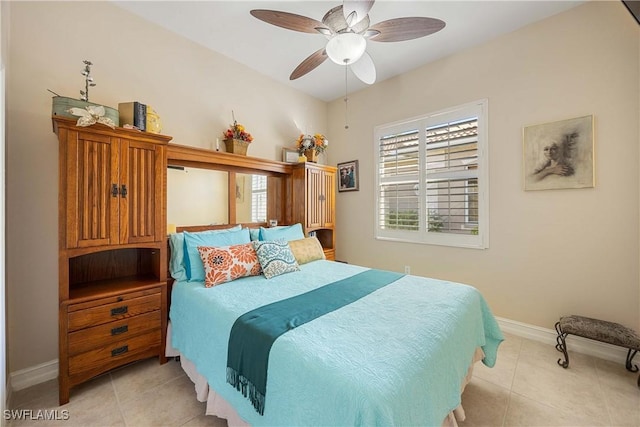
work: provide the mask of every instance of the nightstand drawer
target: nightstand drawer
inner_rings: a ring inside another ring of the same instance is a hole
[[[113,342],[124,340],[144,332],[161,328],[161,315],[159,309],[152,312],[122,320],[112,322],[98,326],[87,328],[74,332],[69,333],[68,340],[68,351],[70,355],[82,353]]]
[[[161,330],[159,329],[124,340],[105,345],[90,351],[69,357],[69,375],[74,375],[95,369],[111,363],[116,363],[120,360],[129,358],[137,353],[142,353],[155,347],[159,347],[161,343]]]
[[[100,305],[82,310],[72,311],[72,307],[69,308],[68,319],[68,327],[69,331],[73,331],[135,316],[160,309],[161,307],[161,293],[141,297]]]

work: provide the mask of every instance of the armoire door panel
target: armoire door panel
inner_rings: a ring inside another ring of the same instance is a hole
[[[157,171],[158,163],[162,163],[157,154],[160,149],[156,145],[133,141],[129,141],[125,144],[121,144],[122,150],[126,150],[126,154],[123,158],[123,167],[127,172],[120,180],[126,195],[122,197],[121,206],[126,210],[126,214],[121,215],[122,222],[121,229],[127,230],[125,235],[121,230],[121,238],[125,242],[131,243],[152,242],[157,240],[156,233],[158,204],[161,199],[158,195],[156,189],[161,188],[156,181],[158,176]]]
[[[322,193],[322,176],[321,171],[309,169],[307,171],[307,190],[308,196],[306,201],[307,225],[308,228],[318,227],[322,225],[322,208],[321,203],[319,203]]]
[[[335,224],[335,174],[326,172],[323,172],[322,176],[323,180],[323,199],[321,204],[322,206],[322,219],[323,227],[333,227]]]
[[[117,164],[114,164],[114,151],[118,151],[113,145],[110,138],[81,132],[70,132],[69,137],[67,155],[67,166],[70,177],[67,181],[67,248],[107,245],[117,243],[117,203],[114,203],[111,191],[115,176],[117,180]]]

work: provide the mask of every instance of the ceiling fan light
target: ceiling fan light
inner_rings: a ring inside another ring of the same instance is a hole
[[[366,47],[366,41],[362,35],[348,32],[338,34],[328,41],[326,47],[326,53],[332,61],[340,65],[349,64],[358,61],[365,51]]]

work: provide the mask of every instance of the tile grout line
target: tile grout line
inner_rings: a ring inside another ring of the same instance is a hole
[[[513,373],[509,387],[509,394],[502,421],[501,426],[505,427],[506,423],[507,416],[511,403],[513,392],[513,387],[515,380],[516,372],[518,367],[519,361],[522,351],[523,343],[521,339],[518,351],[518,356],[517,356],[514,368]]]
[[[124,423],[125,427],[128,427],[128,423],[121,406],[119,395],[116,388],[113,377],[112,373],[110,371],[109,375],[110,383],[112,387],[116,399],[116,403],[121,416]]]
[[[603,388],[601,377],[601,373],[598,367],[598,363],[594,358],[593,362],[596,373],[596,377],[598,382],[598,387],[600,391],[604,397],[605,406],[607,413],[609,425],[613,425],[613,419],[611,413],[609,397]]]

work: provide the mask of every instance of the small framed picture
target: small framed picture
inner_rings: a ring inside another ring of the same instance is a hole
[[[283,162],[292,163],[297,163],[298,161],[299,155],[296,149],[284,148],[282,150],[282,160]]]
[[[354,160],[348,162],[338,163],[337,167],[338,171],[338,186],[339,192],[348,191],[359,191],[359,181],[358,160]]]

